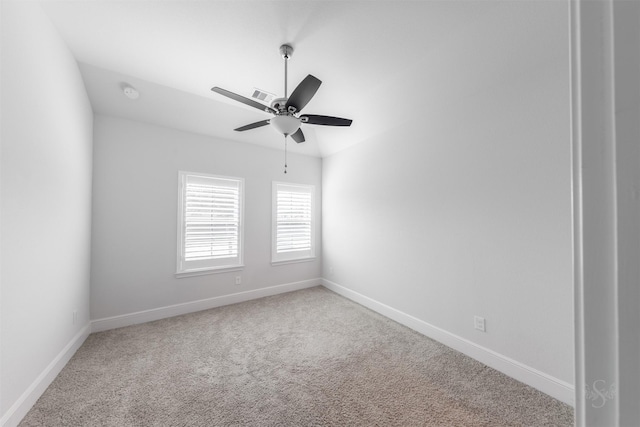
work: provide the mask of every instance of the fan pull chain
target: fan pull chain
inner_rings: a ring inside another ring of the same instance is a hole
[[[287,139],[286,135],[284,136],[285,140],[285,157],[284,170],[284,174],[287,174]]]

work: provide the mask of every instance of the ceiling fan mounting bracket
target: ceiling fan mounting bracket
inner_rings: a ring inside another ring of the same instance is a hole
[[[282,44],[279,49],[280,53],[284,59],[289,59],[293,53],[293,49],[290,45],[286,44]]]

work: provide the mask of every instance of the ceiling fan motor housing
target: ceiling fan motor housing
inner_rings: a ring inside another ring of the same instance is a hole
[[[286,112],[286,104],[288,100],[288,98],[277,98],[272,101],[271,106],[274,109],[282,113]]]

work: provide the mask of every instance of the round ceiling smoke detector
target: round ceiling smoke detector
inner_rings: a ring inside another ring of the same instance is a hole
[[[125,95],[129,98],[134,100],[139,98],[139,93],[136,89],[129,85],[124,85],[123,87],[123,91]]]

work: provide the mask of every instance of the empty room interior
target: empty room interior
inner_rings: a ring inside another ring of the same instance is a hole
[[[640,9],[627,2],[632,13],[620,13],[606,0],[578,14],[580,1],[143,1],[2,1],[1,301],[1,350],[0,425],[529,425],[636,425],[638,390],[638,290],[625,284],[637,276],[637,262],[622,265],[629,273],[613,286],[589,286],[593,273],[581,261],[609,259],[588,251],[597,235],[582,231],[607,203],[582,202],[576,166],[592,160],[576,155],[576,114],[582,113],[585,136],[598,113],[576,108],[593,85],[576,86],[576,71],[590,56],[571,54],[581,33],[571,23],[591,13],[609,13],[619,29]],[[637,137],[637,84],[628,91],[624,117],[614,120],[617,138]],[[619,259],[636,250],[637,227],[632,225],[609,252]],[[636,166],[620,161],[613,166],[619,181],[629,179],[638,193]],[[620,189],[616,207],[638,213],[638,201]],[[619,146],[614,154],[633,162],[638,148]],[[614,214],[611,224],[622,227],[627,219]],[[603,169],[586,167],[585,177]],[[595,212],[582,216],[583,205]]]

